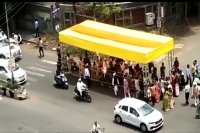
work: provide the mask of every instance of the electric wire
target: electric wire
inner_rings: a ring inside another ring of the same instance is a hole
[[[22,2],[18,3],[18,5],[13,8],[12,8],[13,6],[11,7],[12,9],[9,12],[7,12],[7,15],[18,7]],[[2,20],[3,18],[5,18],[5,12],[4,12],[4,16],[3,17],[0,17],[0,20]],[[7,10],[8,11],[8,10]],[[2,15],[1,16],[2,16]]]
[[[15,3],[16,4],[12,5],[12,7],[10,7],[7,11],[8,15],[11,9],[12,12],[13,8],[14,7],[18,4],[18,3],[19,2]],[[4,11],[4,13],[0,15],[0,18],[4,17],[2,18],[4,18],[6,13]]]
[[[7,22],[8,21],[14,17],[27,3],[26,1],[25,4],[20,7],[10,18],[9,17],[7,21],[6,19],[6,23],[5,21],[2,25],[0,25],[1,28],[4,24],[8,23]]]

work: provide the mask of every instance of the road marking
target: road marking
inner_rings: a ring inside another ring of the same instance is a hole
[[[36,82],[38,80],[29,76],[27,76],[27,80],[32,82]]]
[[[57,63],[57,62],[50,61],[43,59],[45,60],[40,60],[43,62],[48,63],[54,65],[58,64]]]
[[[175,44],[174,47],[176,49],[182,49],[184,45],[185,44]]]
[[[29,86],[31,84],[28,82],[26,82],[25,86]]]
[[[53,67],[49,67],[45,66],[35,63],[35,65],[45,68],[50,68],[51,69]]]
[[[38,73],[29,71],[27,70],[25,70],[26,73],[32,75],[43,77],[45,77],[45,75],[43,74]]]
[[[52,73],[52,71],[50,71],[42,69],[35,67],[31,66],[27,66],[29,67],[25,67],[32,70],[39,71],[43,72]]]

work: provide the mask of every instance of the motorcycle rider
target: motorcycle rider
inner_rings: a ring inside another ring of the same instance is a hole
[[[60,75],[60,79],[62,83],[65,82],[66,78],[65,80],[65,76],[62,72]]]
[[[82,92],[85,90],[86,86],[82,81],[81,78],[79,78],[77,84],[77,90],[79,91],[80,95],[81,98],[82,96]]]
[[[94,122],[93,128],[92,129],[92,133],[96,133],[97,132],[98,133],[99,131],[100,129],[101,131],[101,128],[99,124],[96,122],[98,121]]]

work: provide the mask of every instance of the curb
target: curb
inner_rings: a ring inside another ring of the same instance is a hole
[[[34,43],[35,45],[35,42],[24,39],[21,41],[24,41],[30,43]]]

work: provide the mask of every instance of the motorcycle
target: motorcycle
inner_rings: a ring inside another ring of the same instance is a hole
[[[22,41],[23,39],[20,34],[11,33],[13,34],[13,37],[11,39],[10,37],[10,42],[16,44],[22,44]],[[14,37],[16,34],[18,36],[17,43]]]
[[[105,132],[105,128],[97,130],[95,130],[91,129],[90,133],[104,133]]]
[[[91,96],[90,96],[88,88],[84,88],[86,89],[82,92],[82,96],[81,98],[80,93],[77,88],[78,87],[75,87],[74,92],[75,98],[79,98],[80,99],[90,103],[92,100]]]
[[[64,77],[64,81],[62,80],[60,76],[58,76],[54,75],[54,80],[53,78],[54,87],[56,85],[62,87],[66,89],[68,89],[69,85],[68,84],[67,79],[68,78]]]

